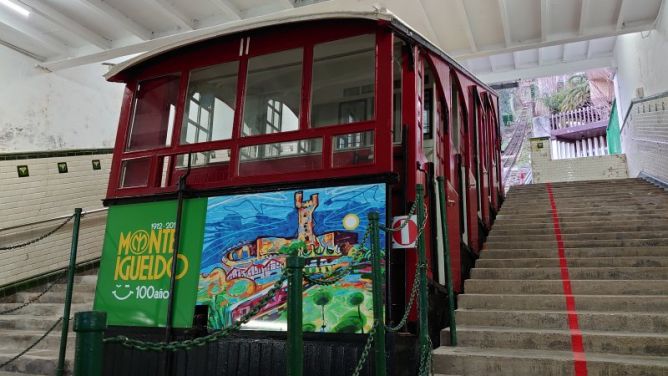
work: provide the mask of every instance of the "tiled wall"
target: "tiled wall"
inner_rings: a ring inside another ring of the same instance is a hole
[[[568,181],[591,180],[619,179],[628,177],[626,161],[626,156],[622,154],[616,155],[597,156],[582,158],[578,158],[554,160],[551,159],[551,143],[549,138],[533,138],[531,141],[531,159],[533,179],[533,183],[542,183]]]
[[[663,181],[668,183],[668,93],[644,101],[634,103],[630,109],[621,131],[622,150],[627,156],[629,173],[630,177],[637,177],[642,171]]]
[[[28,226],[12,227],[48,219],[73,213],[75,207],[82,207],[84,212],[102,208],[102,200],[106,192],[111,160],[111,153],[102,149],[95,151],[77,151],[46,154],[42,153],[14,155],[10,154],[0,155],[0,247],[24,242],[37,237],[56,227],[62,220]],[[19,249],[0,251],[3,261],[0,265],[0,286],[68,266],[72,229],[72,221],[55,234],[37,243]],[[106,216],[106,211],[84,216],[81,226],[77,262],[95,259],[100,255]],[[29,177],[18,177],[17,166],[28,166]],[[60,173],[58,163],[67,162],[67,173]],[[99,160],[100,170],[93,169],[93,160]]]

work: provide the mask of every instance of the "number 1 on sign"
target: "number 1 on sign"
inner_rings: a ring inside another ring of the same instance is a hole
[[[397,216],[393,218],[392,227],[394,231],[392,234],[393,249],[410,248],[414,248],[418,233],[417,216],[414,215],[409,218],[408,216]]]

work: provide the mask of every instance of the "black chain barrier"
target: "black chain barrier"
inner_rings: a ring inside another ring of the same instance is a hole
[[[123,346],[143,351],[161,351],[166,350],[170,351],[187,350],[213,342],[221,338],[223,338],[240,329],[242,325],[249,321],[276,296],[276,293],[281,289],[283,284],[287,279],[290,273],[284,269],[280,279],[276,281],[272,287],[254,307],[248,313],[228,327],[214,332],[208,335],[189,340],[166,342],[159,342],[143,341],[129,338],[125,336],[118,336],[104,339],[104,343],[117,343]]]
[[[41,292],[20,305],[16,307],[2,311],[0,311],[0,315],[6,315],[20,310],[36,302],[37,301],[48,292],[57,284],[63,281],[67,275],[67,273],[50,284]]]
[[[31,350],[38,344],[48,336],[58,325],[63,319],[61,316],[44,334],[33,343],[21,352],[15,356],[1,364],[0,365],[0,369],[1,369],[15,361],[25,354]]]
[[[50,231],[36,238],[23,243],[16,244],[8,246],[0,246],[0,251],[12,250],[24,247],[38,242],[52,235],[58,231],[71,221],[75,217],[72,215],[67,218],[60,224],[56,227]]]
[[[248,313],[228,327],[214,332],[208,335],[189,340],[166,342],[155,342],[132,339],[125,336],[119,336],[103,339],[104,343],[119,344],[125,347],[143,351],[170,351],[187,350],[210,343],[225,337],[238,330],[254,316],[273,299],[289,276],[289,271],[283,269],[281,277],[257,304]],[[304,273],[303,278],[306,282],[323,286],[335,284],[353,271],[352,265],[342,269],[338,269],[328,274],[316,273]],[[382,324],[375,319],[360,357],[352,374],[354,376],[359,375],[368,359],[375,337],[378,326]],[[426,268],[426,265],[416,265],[416,275],[407,309],[399,324],[394,327],[385,326],[387,330],[396,332],[405,326],[409,314],[415,302],[420,285],[418,277],[420,268]],[[419,375],[424,376],[430,374],[431,354],[431,340],[426,348],[420,350]],[[361,251],[366,251],[365,256],[374,256],[365,246],[370,234],[370,229],[367,229],[361,242]],[[388,232],[400,231],[407,225],[408,220],[399,227],[395,229],[383,226],[379,229]],[[420,226],[418,233],[418,237],[423,233],[427,220],[426,215],[424,221]],[[417,200],[412,206],[408,214],[409,218],[415,213],[417,206]]]

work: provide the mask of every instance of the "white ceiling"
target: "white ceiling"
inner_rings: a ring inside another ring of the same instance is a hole
[[[552,70],[590,66],[609,66],[617,35],[654,29],[664,0],[324,0],[6,0],[31,11],[27,18],[0,3],[0,44],[35,58],[41,66],[50,70],[64,69],[78,65],[107,61],[155,48],[204,29],[219,27],[228,23],[308,5],[314,9],[367,10],[381,6],[387,8],[488,82],[501,81],[520,75],[534,75]]]

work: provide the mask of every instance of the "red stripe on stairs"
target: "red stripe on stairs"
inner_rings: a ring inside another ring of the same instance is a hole
[[[569,271],[565,254],[563,238],[561,232],[558,213],[553,195],[551,184],[546,184],[551,208],[553,226],[558,248],[561,277],[564,293],[566,300],[566,308],[571,338],[571,346],[574,358],[575,376],[587,376],[587,367],[581,330],[579,328],[578,318],[569,275]]]

